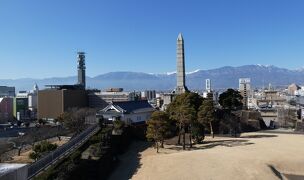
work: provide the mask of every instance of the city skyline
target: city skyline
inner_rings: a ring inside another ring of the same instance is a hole
[[[303,11],[304,3],[300,1],[289,3],[282,1],[263,1],[247,2],[237,0],[227,2],[195,1],[185,3],[179,2],[174,3],[158,1],[148,2],[125,1],[105,2],[96,2],[86,3],[82,1],[60,1],[44,2],[34,1],[26,2],[18,1],[0,2],[0,21],[4,24],[0,31],[0,59],[3,69],[0,73],[0,79],[31,78],[63,77],[75,75],[75,60],[77,51],[85,51],[87,55],[87,75],[91,77],[108,72],[123,71],[154,73],[162,73],[175,71],[175,42],[177,34],[181,31],[186,39],[185,51],[187,62],[186,73],[198,69],[212,69],[224,66],[240,66],[250,64],[267,64],[290,69],[296,69],[304,65],[301,61],[304,56],[304,38]]]

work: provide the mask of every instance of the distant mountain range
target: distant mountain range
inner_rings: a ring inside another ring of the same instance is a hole
[[[205,88],[205,79],[210,78],[214,89],[221,89],[230,87],[234,88],[238,87],[238,78],[251,78],[251,83],[253,87],[259,87],[266,86],[270,83],[275,86],[279,86],[288,85],[292,83],[304,84],[304,69],[292,70],[272,66],[258,65],[244,65],[246,66],[233,67],[227,66],[215,69],[207,70],[197,70],[186,74],[186,84],[189,89],[193,89],[200,90]],[[111,87],[121,87],[128,91],[137,90],[153,89],[158,90],[171,90],[175,88],[176,82],[176,72],[157,74],[134,72],[111,72],[92,77],[87,77],[87,88],[94,88],[103,89]],[[32,79],[28,78],[18,79],[0,79],[0,85],[15,86],[17,90],[28,90],[33,89],[34,84],[37,83],[40,89],[44,89],[44,85],[55,84],[75,84],[77,80],[76,76],[71,77],[58,77],[42,79]]]

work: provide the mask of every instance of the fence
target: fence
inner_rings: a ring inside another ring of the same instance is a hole
[[[80,134],[73,138],[67,143],[62,146],[61,146],[54,151],[43,157],[36,162],[29,165],[28,166],[28,179],[30,179],[46,168],[53,163],[54,163],[59,159],[71,153],[73,151],[72,150],[76,149],[85,142],[100,129],[100,127],[95,125],[93,125],[88,128]]]

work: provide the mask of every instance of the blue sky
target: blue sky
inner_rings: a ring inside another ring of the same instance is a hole
[[[0,79],[29,77],[36,78],[68,76],[76,75],[76,51],[86,51],[87,75],[91,76],[114,71],[135,71],[152,73],[157,73],[174,71],[176,67],[176,39],[179,32],[183,33],[185,41],[186,65],[186,72],[198,69],[210,69],[225,66],[238,66],[248,64],[269,64],[291,69],[295,69],[304,66],[304,1],[298,0],[182,0],[94,0],[87,1],[73,0],[51,0],[47,1],[35,0],[0,0],[0,60],[1,64]]]

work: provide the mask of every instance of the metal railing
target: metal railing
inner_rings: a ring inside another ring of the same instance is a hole
[[[54,163],[59,159],[69,154],[74,150],[81,146],[83,144],[92,136],[97,132],[99,131],[100,127],[95,125],[94,125],[92,126],[91,126],[81,133],[62,146],[51,152],[37,161],[29,165],[28,166],[28,178],[26,179],[31,179],[41,171],[48,167],[50,165]]]

